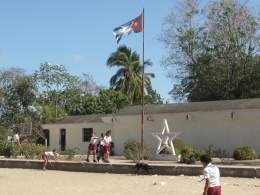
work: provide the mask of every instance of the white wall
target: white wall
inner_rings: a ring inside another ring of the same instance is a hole
[[[81,153],[86,153],[89,142],[83,142],[82,133],[82,129],[85,128],[93,128],[93,133],[94,131],[98,137],[102,132],[105,133],[108,129],[112,129],[110,124],[102,123],[89,123],[85,124],[83,123],[81,124],[48,124],[41,126],[45,129],[49,129],[50,133],[50,149],[60,149],[60,129],[66,129],[66,148],[68,148],[79,147]]]
[[[186,120],[186,113],[173,113],[165,114],[147,115],[145,119],[149,116],[153,121],[145,120],[144,139],[146,144],[150,145],[154,152],[157,146],[157,141],[151,133],[160,132],[162,127],[164,118],[168,119],[169,128],[173,131],[181,132],[180,138],[188,145],[195,148],[201,149],[211,144],[232,153],[234,148],[238,146],[247,144],[254,147],[258,154],[260,154],[260,109],[243,110],[233,110],[235,112],[234,119],[231,118],[231,114],[232,110],[213,111],[202,112],[190,112],[190,119]],[[43,125],[43,128],[50,129],[50,148],[60,148],[59,141],[59,135],[60,129],[65,128],[67,133],[66,138],[66,147],[80,147],[82,153],[86,153],[88,144],[87,142],[82,142],[82,128],[93,128],[94,132],[99,136],[101,132],[106,132],[106,130],[112,128],[112,137],[115,144],[115,152],[119,155],[123,154],[124,143],[129,139],[140,140],[140,125],[141,117],[137,115],[131,115],[127,116],[114,116],[113,123],[110,116],[104,118],[105,123],[71,124],[57,124]]]
[[[234,148],[238,146],[248,144],[254,147],[258,154],[260,154],[260,109],[249,109],[247,110],[234,110],[235,114],[233,120],[231,117],[231,110],[200,112],[190,113],[190,120],[186,120],[186,113],[177,113],[153,115],[147,115],[154,120],[150,121],[145,120],[145,126],[144,137],[145,143],[151,146],[154,151],[157,145],[157,141],[152,133],[161,131],[164,117],[168,120],[169,128],[173,131],[181,132],[180,139],[190,146],[196,148],[201,149],[211,144],[219,148],[224,149],[232,154]],[[123,153],[123,145],[127,139],[133,139],[140,140],[140,116],[117,116],[115,121],[113,124],[113,135],[116,146],[115,151],[118,155]]]

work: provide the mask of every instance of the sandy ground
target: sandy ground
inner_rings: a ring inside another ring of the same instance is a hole
[[[202,182],[197,182],[201,179],[198,177],[176,176],[147,176],[125,175],[106,174],[67,172],[57,171],[28,170],[21,169],[0,169],[0,195],[72,195],[85,194],[95,195],[99,194],[114,195],[184,195],[192,195],[190,194],[198,195],[202,194],[203,184]],[[260,179],[225,178],[221,178],[223,193],[225,195],[260,195]]]

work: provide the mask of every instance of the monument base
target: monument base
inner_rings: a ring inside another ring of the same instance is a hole
[[[179,161],[179,159],[177,155],[162,154],[155,154],[152,156],[152,160],[168,161]]]

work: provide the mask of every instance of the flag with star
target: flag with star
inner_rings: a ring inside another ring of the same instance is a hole
[[[133,32],[136,33],[142,32],[143,29],[142,24],[143,16],[142,14],[140,15],[134,19],[118,27],[117,27],[113,30],[113,34],[115,37],[117,41],[118,44],[123,36],[124,35],[128,35]]]

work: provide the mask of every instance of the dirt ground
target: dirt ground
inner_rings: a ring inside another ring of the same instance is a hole
[[[198,195],[202,194],[203,182],[199,182],[200,178],[199,177],[177,176],[159,176],[155,175],[151,176],[122,175],[110,174],[85,173],[54,171],[31,170],[21,169],[6,169],[0,168],[0,194],[5,195],[79,195],[83,194],[96,195],[100,194],[105,195],[192,195],[190,194]],[[228,178],[221,178],[222,187],[224,195],[260,195],[260,179]]]

